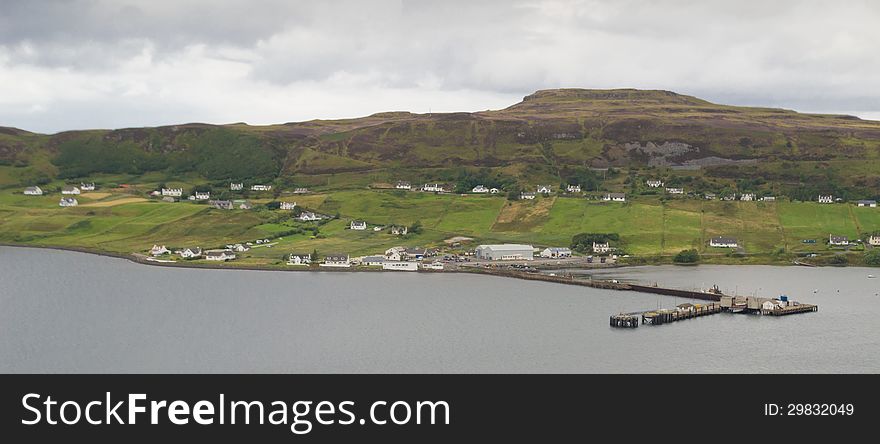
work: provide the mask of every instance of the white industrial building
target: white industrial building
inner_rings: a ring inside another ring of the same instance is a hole
[[[476,248],[475,252],[476,258],[487,260],[533,260],[534,247],[530,245],[516,244],[501,244],[497,245],[481,245]]]

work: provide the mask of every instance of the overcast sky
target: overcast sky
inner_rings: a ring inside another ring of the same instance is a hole
[[[458,1],[126,0],[2,0],[0,7],[0,125],[44,132],[89,128],[110,128],[191,122],[268,124],[323,118],[355,117],[382,111],[472,111],[504,108],[537,89],[563,87],[668,89],[721,103],[772,106],[815,112],[842,112],[880,120],[880,1],[624,1]]]

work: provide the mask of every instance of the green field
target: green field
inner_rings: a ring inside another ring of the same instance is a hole
[[[0,241],[7,243],[85,248],[118,253],[144,252],[155,243],[178,247],[189,246],[215,247],[262,238],[275,238],[274,246],[254,248],[241,259],[243,263],[271,264],[280,262],[284,254],[296,251],[342,252],[357,255],[379,253],[394,245],[435,246],[454,236],[469,236],[477,242],[525,242],[538,246],[568,246],[573,235],[584,232],[619,233],[623,251],[636,256],[671,256],[683,249],[694,248],[709,256],[727,254],[729,250],[708,248],[708,238],[720,235],[737,237],[742,247],[739,252],[748,255],[767,255],[780,252],[827,252],[825,241],[830,233],[855,239],[862,233],[880,230],[880,208],[857,208],[849,204],[734,202],[692,200],[662,200],[651,197],[636,198],[625,203],[604,202],[578,197],[546,197],[530,201],[511,202],[500,196],[450,195],[361,189],[299,196],[300,206],[326,214],[340,216],[320,226],[317,237],[312,231],[284,235],[293,229],[313,227],[312,223],[295,222],[289,213],[264,209],[223,211],[188,202],[165,203],[118,191],[79,195],[80,207],[59,208],[57,193],[38,197],[24,196],[17,190],[7,188],[0,192]],[[422,224],[422,233],[399,237],[384,231],[349,231],[348,224],[351,219],[363,219],[373,226]],[[804,244],[803,239],[817,239],[816,244]]]

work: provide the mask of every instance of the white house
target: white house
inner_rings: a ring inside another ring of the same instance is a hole
[[[562,258],[571,257],[572,252],[569,248],[561,247],[549,247],[541,251],[540,256],[544,258]]]
[[[310,265],[311,261],[311,254],[309,253],[299,254],[293,253],[289,255],[287,265]]]
[[[396,185],[395,183],[395,187],[396,189],[407,190],[411,190],[412,188],[411,183],[406,181],[397,181]]]
[[[819,195],[818,198],[818,202],[821,203],[833,203],[834,201],[833,196],[831,195]]]
[[[714,193],[705,193],[704,197],[705,197],[706,200],[715,200],[716,198],[716,194]]]
[[[608,242],[601,243],[593,242],[592,247],[592,252],[600,254],[604,253],[608,253],[611,249],[611,248]]]
[[[61,198],[60,203],[59,201],[59,206],[64,207],[71,207],[79,205],[77,199],[73,198]]]
[[[152,248],[150,250],[150,254],[153,256],[157,256],[165,254],[169,254],[171,252],[163,245],[161,246],[154,244]]]
[[[385,250],[385,259],[392,261],[399,261],[403,260],[405,253],[406,248],[402,247],[393,247]]]
[[[745,193],[741,194],[740,199],[742,201],[753,201],[756,199],[756,195],[753,193]]]
[[[666,193],[671,194],[684,194],[684,192],[683,188],[667,187],[665,190],[666,190]]]
[[[201,248],[198,247],[186,248],[179,252],[182,258],[189,259],[200,257],[202,254]]]
[[[42,189],[40,187],[36,186],[33,186],[25,188],[23,194],[28,195],[42,195],[43,193]]]
[[[244,244],[238,243],[234,244],[226,245],[227,249],[237,252],[244,252],[249,251],[250,247]]]
[[[782,301],[776,300],[765,300],[761,306],[762,310],[767,311],[772,311],[780,309],[784,306]]]
[[[194,196],[195,200],[206,200],[210,199],[210,192],[200,192],[196,191],[193,196]]]
[[[320,264],[320,266],[325,267],[334,267],[349,268],[351,264],[349,256],[346,254],[339,253],[337,254],[330,254],[325,257],[323,263]]]
[[[408,227],[404,226],[398,226],[394,225],[396,226],[392,226],[390,230],[392,235],[406,235],[408,232]]]
[[[298,218],[297,219],[301,221],[317,221],[322,219],[322,216],[312,212],[302,212]]]
[[[877,207],[877,202],[873,200],[860,200],[858,201],[857,202],[857,206],[860,207],[869,207],[873,208]]]
[[[281,202],[279,208],[282,210],[294,210],[298,203],[294,202]]]
[[[353,230],[366,230],[368,224],[364,221],[354,220],[350,222],[350,229]]]
[[[472,193],[488,193],[490,190],[486,187],[482,185],[477,185],[472,189]]]
[[[61,193],[64,195],[78,195],[81,193],[80,189],[74,186],[64,186],[62,189]]]
[[[710,247],[731,248],[738,248],[738,243],[735,238],[729,237],[718,236],[710,239],[709,245]]]
[[[841,246],[845,246],[849,245],[849,240],[847,236],[841,236],[829,235],[829,245]]]
[[[520,196],[521,201],[522,200],[534,200],[536,197],[536,193],[528,192],[522,192]]]
[[[377,226],[379,225],[373,227],[373,229],[374,232],[379,232],[383,230],[385,228],[382,226]]]
[[[420,263],[420,268],[424,270],[442,270],[444,269],[444,265],[442,262],[438,261],[433,261],[435,262],[425,263]]]
[[[568,185],[566,189],[568,193],[577,193],[581,192],[581,186],[579,185]]]
[[[758,199],[760,201],[771,202],[776,201],[776,197],[774,196],[765,196]]]
[[[875,246],[880,246],[880,234],[876,235],[873,235],[869,237],[868,242],[870,245]]]
[[[306,188],[295,188],[293,192],[293,194],[305,194],[309,193],[309,190]]]
[[[551,186],[549,185],[539,185],[537,188],[537,193],[542,194],[548,194],[552,192]]]
[[[441,184],[429,184],[425,183],[422,188],[422,191],[429,192],[445,192],[445,187]]]
[[[646,183],[648,187],[655,188],[663,187],[664,183],[662,181],[658,180],[647,180]]]
[[[210,251],[206,252],[205,258],[210,261],[225,261],[232,260],[236,258],[236,256],[233,252],[225,250],[220,250],[218,251]]]
[[[418,262],[402,261],[386,261],[382,263],[382,270],[403,271],[418,271]]]
[[[253,191],[269,191],[272,189],[272,185],[268,185],[257,184],[253,185],[249,188]]]
[[[243,183],[230,183],[230,190],[233,191],[239,191],[243,190]]]
[[[94,182],[88,183],[82,183],[81,181],[80,189],[83,191],[93,191],[96,189],[95,184]]]
[[[625,202],[625,193],[606,193],[602,200],[606,201]]]
[[[182,196],[183,192],[183,188],[162,188],[161,190],[161,194],[164,198],[164,196],[178,197]]]

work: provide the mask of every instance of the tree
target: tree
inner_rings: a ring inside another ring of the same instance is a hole
[[[864,253],[865,264],[873,266],[880,266],[880,249],[874,248]]]
[[[681,250],[674,258],[674,263],[695,263],[699,261],[700,257],[698,251],[695,249]]]
[[[617,233],[581,233],[573,236],[570,248],[581,253],[587,253],[592,252],[593,243],[608,243],[617,242],[621,239]]]
[[[408,228],[408,232],[414,234],[420,234],[422,231],[422,223],[418,220],[417,220]]]

